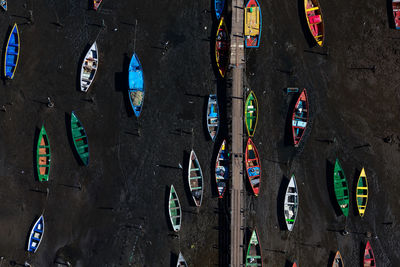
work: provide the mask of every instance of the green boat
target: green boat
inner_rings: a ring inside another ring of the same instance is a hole
[[[258,120],[258,102],[256,97],[253,91],[250,91],[245,103],[245,121],[248,134],[251,137],[253,137],[255,132]]]
[[[182,217],[181,208],[178,196],[173,185],[171,185],[169,197],[169,204],[168,208],[170,220],[174,231],[176,232],[180,230],[181,226],[181,219]]]
[[[38,177],[39,181],[48,181],[49,177],[51,156],[50,145],[49,140],[43,124],[42,126],[39,135],[37,146],[37,159],[36,157],[37,169]]]
[[[249,266],[262,266],[261,248],[256,229],[255,229],[252,234],[248,247],[246,258],[246,267]]]
[[[82,162],[85,166],[87,166],[89,162],[89,152],[88,139],[85,131],[81,123],[73,111],[72,110],[71,117],[71,133],[73,141],[76,151],[78,154]]]
[[[348,184],[343,170],[341,167],[338,159],[336,159],[336,161],[334,169],[334,189],[336,198],[341,209],[344,215],[347,217],[349,212],[349,193]]]

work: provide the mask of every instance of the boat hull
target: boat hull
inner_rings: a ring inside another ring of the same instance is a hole
[[[359,214],[362,218],[364,216],[367,205],[368,199],[368,184],[367,179],[364,168],[363,168],[360,174],[357,184],[356,190],[356,194],[357,206]]]
[[[247,132],[249,137],[253,137],[255,132],[258,121],[258,102],[256,97],[253,91],[250,91],[245,103],[245,121]]]
[[[287,187],[285,196],[284,205],[284,215],[287,228],[290,231],[292,231],[297,217],[299,201],[298,195],[298,191],[296,182],[295,177],[293,174],[292,176]]]
[[[400,29],[400,0],[392,0],[392,5],[393,15],[395,27],[396,29]]]
[[[247,175],[252,189],[255,196],[259,195],[260,188],[261,174],[261,167],[259,155],[257,150],[254,144],[251,139],[250,137],[247,142],[245,156],[245,163]]]
[[[17,24],[15,23],[12,29],[7,42],[4,61],[4,77],[8,79],[13,79],[18,63],[20,51],[20,40],[18,28]]]
[[[75,149],[75,150],[79,156],[82,163],[86,166],[88,165],[89,161],[89,149],[88,138],[85,130],[80,121],[77,117],[75,113],[72,110],[71,117],[71,134],[73,141]]]
[[[322,13],[318,0],[304,0],[304,4],[305,14],[308,26],[311,33],[314,39],[318,45],[322,47],[323,46],[324,38],[324,26],[323,22]]]
[[[246,256],[246,262],[245,266],[247,267],[254,266],[262,266],[262,259],[261,246],[259,240],[258,234],[256,228],[252,233],[252,235],[250,239]]]
[[[345,176],[344,172],[340,164],[338,159],[336,159],[334,170],[333,181],[334,179],[334,192],[339,206],[343,214],[347,217],[349,212],[349,192],[347,180]]]
[[[344,267],[344,263],[341,255],[339,251],[338,250],[334,258],[332,265],[332,267]]]
[[[376,263],[373,251],[369,241],[367,241],[367,242],[364,253],[363,262],[363,267],[376,267]]]
[[[49,138],[48,137],[45,129],[43,125],[40,131],[38,140],[37,145],[37,158],[36,156],[37,172],[39,181],[48,181],[50,172],[51,154]]]
[[[262,18],[261,9],[259,4],[257,0],[249,0],[246,5],[244,13],[245,13],[244,31],[245,39],[245,44],[246,48],[258,48],[260,44],[262,25]]]
[[[217,95],[213,94],[209,95],[207,111],[207,127],[210,137],[213,142],[216,138],[218,133],[220,121],[219,118],[219,110],[218,106]]]
[[[171,185],[169,199],[168,210],[171,223],[172,226],[174,231],[177,232],[180,230],[181,226],[182,215],[181,211],[181,207],[180,203],[179,198],[173,185]]]
[[[88,91],[92,84],[94,80],[95,76],[97,72],[99,62],[99,58],[97,42],[94,42],[86,54],[81,66],[80,81],[81,91],[86,93]]]
[[[136,53],[135,52],[132,56],[129,67],[129,88],[128,90],[130,103],[133,111],[136,117],[138,118],[142,111],[144,101],[145,93],[144,87],[143,70],[142,66]]]
[[[218,192],[219,198],[223,198],[224,194],[226,190],[227,184],[229,177],[229,158],[226,145],[226,140],[224,140],[221,145],[219,152],[217,156],[215,170],[216,183]]]
[[[224,10],[225,2],[225,0],[214,0],[214,6],[215,14],[218,21],[221,17]]]
[[[93,0],[93,9],[97,11],[102,1],[103,0]]]
[[[204,184],[203,179],[203,174],[197,157],[193,149],[190,154],[188,172],[188,178],[189,188],[194,202],[197,207],[200,207],[202,202],[203,194],[203,188]]]
[[[225,22],[224,17],[222,17],[219,24],[216,36],[215,53],[216,59],[216,63],[220,74],[223,79],[225,76],[228,65],[229,59],[230,54],[229,53],[230,43],[228,30]]]
[[[291,122],[292,129],[293,143],[295,147],[299,146],[308,125],[309,115],[309,104],[306,89],[303,89],[298,98],[292,114],[292,124]]]

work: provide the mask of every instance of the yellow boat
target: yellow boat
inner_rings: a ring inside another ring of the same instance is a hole
[[[227,69],[229,57],[229,46],[230,46],[228,30],[223,16],[221,18],[216,35],[215,53],[216,57],[216,61],[219,72],[222,78],[224,78]]]
[[[360,216],[363,217],[367,206],[368,196],[368,186],[366,174],[364,168],[363,168],[360,174],[357,184],[356,193],[357,205],[359,213]]]
[[[322,47],[323,46],[324,36],[324,27],[323,22],[322,13],[318,0],[304,0],[305,15],[306,17],[308,26],[310,31],[318,45]]]

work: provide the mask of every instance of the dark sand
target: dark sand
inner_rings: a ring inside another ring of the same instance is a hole
[[[216,153],[222,140],[228,134],[226,125],[222,126],[216,145],[212,144],[205,129],[206,95],[215,91],[217,84],[213,67],[213,43],[209,41],[217,26],[214,20],[210,1],[105,1],[97,13],[88,9],[88,1],[9,1],[9,11],[0,15],[0,29],[5,43],[13,22],[19,23],[22,46],[20,61],[14,80],[0,84],[0,106],[4,104],[7,112],[0,112],[0,176],[2,180],[0,210],[0,256],[5,257],[1,266],[23,264],[26,260],[34,266],[57,266],[54,262],[68,261],[74,266],[175,266],[177,255],[181,250],[190,266],[227,266],[227,202],[217,200],[212,171]],[[368,230],[374,237],[371,241],[379,266],[400,266],[400,233],[397,219],[400,215],[398,192],[399,130],[400,77],[398,73],[400,32],[389,28],[388,1],[324,1],[322,5],[327,36],[325,48],[314,47],[304,23],[301,1],[262,1],[263,25],[261,48],[247,51],[247,85],[257,93],[261,111],[258,126],[254,140],[262,157],[263,177],[260,196],[254,199],[249,192],[246,201],[247,228],[258,227],[266,266],[283,266],[296,258],[300,266],[330,266],[334,251],[341,250],[346,266],[359,266]],[[348,221],[339,214],[331,192],[332,165],[337,155],[340,159],[353,194],[358,173],[365,165],[370,187],[369,203],[364,219],[358,217],[353,197]],[[308,88],[311,105],[311,124],[301,148],[295,149],[288,143],[287,119],[296,96],[284,93],[287,86]],[[136,18],[138,22],[136,49],[145,70],[146,96],[144,110],[139,121],[131,114],[127,96],[127,69],[134,46],[134,27]],[[189,195],[186,180],[187,157],[192,146],[197,153],[205,175],[205,195],[201,209],[195,208]],[[78,72],[84,54],[97,35],[100,54],[100,67],[94,84],[87,95],[78,91]],[[75,111],[88,133],[91,152],[89,167],[79,166],[68,133],[70,110]],[[288,179],[293,172],[296,176],[300,194],[300,213],[293,232],[289,234],[284,228],[281,202]],[[36,180],[34,160],[37,135],[43,122],[52,146],[52,165],[49,183],[41,183]],[[172,182],[177,190],[183,207],[183,225],[178,238],[174,238],[166,211],[166,195]],[[45,235],[37,254],[26,253],[27,236],[33,223],[43,211],[45,216]],[[218,87],[223,118],[226,123],[226,92],[222,82]],[[34,25],[27,24],[28,10],[33,8]],[[162,56],[162,44],[168,40],[170,44],[167,53]],[[350,68],[376,66],[375,72]],[[46,108],[49,95],[55,104],[55,108]],[[339,232],[345,227],[351,234],[343,237]],[[100,34],[102,18],[107,26]],[[392,136],[392,142],[383,142],[385,136]],[[335,139],[337,143],[331,144],[325,141]],[[184,171],[177,168],[180,162],[184,167]],[[50,192],[46,200],[46,187]]]

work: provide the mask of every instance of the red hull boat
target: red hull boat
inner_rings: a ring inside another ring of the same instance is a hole
[[[292,117],[292,130],[294,146],[297,147],[299,144],[302,138],[308,124],[309,114],[309,106],[308,101],[307,94],[305,89],[303,89],[295,105]]]
[[[250,138],[249,137],[246,148],[245,159],[246,169],[250,184],[252,188],[255,195],[256,196],[258,196],[260,187],[261,169],[260,160],[258,152],[254,144]]]
[[[394,20],[395,25],[396,29],[400,29],[400,0],[392,0],[392,5]]]
[[[93,0],[93,7],[95,11],[96,9],[96,12],[99,7],[102,1],[103,0]]]
[[[372,248],[369,241],[367,241],[367,242],[364,254],[364,259],[363,266],[366,267],[376,267],[375,257],[374,256]]]

